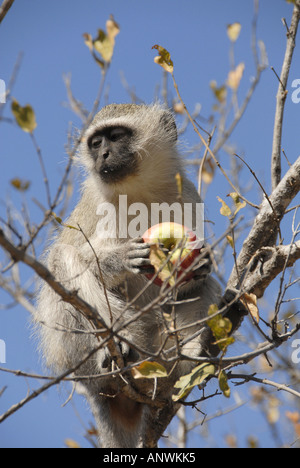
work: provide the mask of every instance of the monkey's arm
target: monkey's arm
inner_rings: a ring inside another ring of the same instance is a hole
[[[139,274],[154,274],[154,269],[149,260],[150,248],[150,244],[146,243],[140,238],[132,239],[122,244],[106,243],[95,235],[90,241],[85,243],[80,249],[80,255],[84,261],[98,277],[100,273],[108,287],[117,285],[123,282],[128,273]]]

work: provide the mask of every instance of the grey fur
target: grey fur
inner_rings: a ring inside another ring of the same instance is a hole
[[[85,168],[87,176],[82,188],[82,197],[68,220],[68,224],[75,226],[79,224],[95,250],[101,267],[114,321],[118,320],[118,326],[137,312],[133,306],[123,313],[127,301],[133,299],[147,283],[142,267],[148,264],[149,246],[141,244],[140,239],[98,239],[96,228],[99,218],[96,214],[98,204],[107,202],[115,204],[119,216],[117,203],[119,195],[127,195],[129,204],[136,202],[144,203],[150,208],[151,203],[173,203],[178,201],[178,188],[174,177],[179,171],[183,181],[182,203],[201,202],[192,183],[186,178],[176,144],[177,136],[176,127],[172,114],[157,104],[152,106],[122,105],[113,104],[104,108],[97,114],[84,139],[79,154],[79,161]],[[93,334],[74,334],[72,330],[92,330],[89,322],[71,306],[63,302],[46,283],[40,286],[38,301],[38,310],[35,321],[39,329],[41,348],[48,366],[59,373],[74,366],[99,343]],[[89,402],[96,420],[102,446],[111,448],[118,447],[135,447],[143,445],[143,437],[146,429],[147,407],[128,400],[119,393],[120,379],[111,377],[81,382],[80,389]],[[82,233],[65,227],[47,253],[47,267],[68,290],[77,290],[82,298],[96,308],[104,321],[109,324],[110,318],[96,260],[93,252]],[[95,170],[95,166],[87,142],[95,132],[112,126],[122,126],[133,130],[131,149],[138,165],[136,172],[115,183],[106,184]],[[208,275],[207,267],[203,269],[204,279],[189,282],[187,286],[179,290],[178,300],[185,298],[200,297],[196,302],[190,302],[176,306],[176,324],[178,328],[205,317],[210,304],[219,302],[221,293],[218,283]],[[163,340],[163,330],[162,308],[155,308],[121,331],[120,335],[143,351],[141,357],[158,350]],[[96,375],[110,370],[111,363],[107,350],[101,349],[77,371],[77,375]],[[195,364],[187,360],[181,362],[169,378],[158,380],[156,395],[167,399],[171,397],[174,383],[181,375],[188,373]],[[204,349],[200,334],[182,347],[181,353],[193,357],[200,356]],[[151,284],[146,292],[137,300],[136,305],[140,309],[158,296],[159,288]],[[153,381],[144,379],[137,382],[137,389],[149,396],[153,395]],[[120,343],[124,358],[130,361],[136,358],[126,343]],[[197,332],[199,327],[194,326],[184,330],[179,337],[184,340]],[[113,409],[121,414],[114,416]]]

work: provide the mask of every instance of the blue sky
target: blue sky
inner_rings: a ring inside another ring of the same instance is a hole
[[[162,84],[162,70],[153,61],[155,54],[151,49],[154,44],[160,44],[170,51],[175,65],[175,76],[183,98],[189,108],[193,109],[196,102],[202,103],[202,115],[209,117],[214,100],[208,83],[215,79],[219,85],[226,80],[229,68],[229,42],[226,32],[226,25],[237,21],[242,24],[242,31],[235,48],[236,64],[244,60],[246,68],[239,92],[240,102],[249,87],[254,68],[251,50],[251,26],[253,15],[253,0],[154,0],[150,1],[130,0],[78,0],[42,2],[38,0],[25,0],[15,3],[0,27],[0,78],[8,82],[19,53],[25,52],[12,94],[22,105],[30,103],[35,111],[38,124],[35,134],[44,157],[53,194],[63,171],[66,158],[65,146],[70,122],[77,127],[81,123],[65,105],[67,99],[62,74],[72,73],[72,93],[90,109],[97,91],[101,75],[81,36],[87,32],[95,36],[98,28],[104,28],[107,19],[112,13],[122,29],[117,37],[114,58],[107,77],[106,90],[110,102],[128,102],[129,97],[121,82],[120,72],[124,73],[127,81],[141,99],[148,103],[154,99],[156,86]],[[78,396],[65,407],[60,407],[68,396],[70,390],[66,387],[59,390],[53,389],[31,403],[0,425],[0,447],[61,447],[65,438],[73,438],[85,447],[82,422],[92,420],[85,403]],[[269,67],[263,74],[261,81],[245,115],[233,136],[237,149],[245,158],[270,191],[269,161],[271,156],[275,98],[279,82]],[[32,182],[29,195],[46,204],[44,185],[37,159],[29,137],[13,124],[0,123],[0,212],[4,212],[3,201],[10,196],[20,206],[20,194],[15,194],[8,181],[18,176]],[[42,372],[42,364],[39,359],[29,325],[29,314],[19,307],[6,311],[0,311],[0,339],[5,339],[7,346],[7,368]],[[280,19],[284,16],[290,22],[292,7],[283,0],[261,0],[258,27],[258,39],[264,40],[270,64],[279,74],[285,49],[285,30]],[[300,78],[300,48],[295,53],[289,81],[283,138],[283,146],[290,160],[295,160],[299,153],[300,104],[294,104],[291,99],[291,81]],[[258,414],[244,406],[239,412],[232,413],[224,427],[221,419],[213,423],[219,445],[227,431],[238,428],[241,446],[245,443],[248,432],[258,431],[265,446],[273,444]],[[0,387],[9,386],[0,399],[0,413],[26,396],[27,390],[39,385],[33,381],[0,373]],[[207,192],[206,207],[211,217],[215,219],[217,232],[224,232],[224,218],[220,216],[216,194],[225,198],[229,187],[222,177],[218,176]],[[219,398],[210,412],[235,404]],[[37,223],[41,218],[41,212],[32,204],[32,217]],[[248,418],[247,432],[237,424],[241,417]],[[192,146],[197,140],[196,135],[192,131],[185,137]],[[230,167],[230,160],[223,154],[222,164],[226,169]],[[0,303],[9,299],[0,291]],[[11,117],[8,106],[3,116]],[[245,184],[250,175],[244,172]],[[169,89],[175,95],[170,80]],[[288,169],[285,161],[282,168]]]

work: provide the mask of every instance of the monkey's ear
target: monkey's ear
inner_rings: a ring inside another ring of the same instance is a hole
[[[160,119],[160,123],[164,128],[169,137],[172,141],[176,142],[178,137],[177,128],[175,120],[171,112],[165,111],[162,115]]]

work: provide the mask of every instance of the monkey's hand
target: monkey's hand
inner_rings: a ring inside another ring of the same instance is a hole
[[[194,274],[193,279],[197,281],[198,280],[204,280],[211,274],[212,270],[212,263],[211,258],[209,252],[207,252],[207,253],[204,257],[200,259],[198,263],[194,268],[193,270]]]
[[[154,268],[151,264],[149,257],[151,244],[144,242],[142,238],[136,238],[129,241],[126,245],[126,251],[123,259],[123,263],[126,270],[132,273],[137,274],[154,274],[155,272]]]

